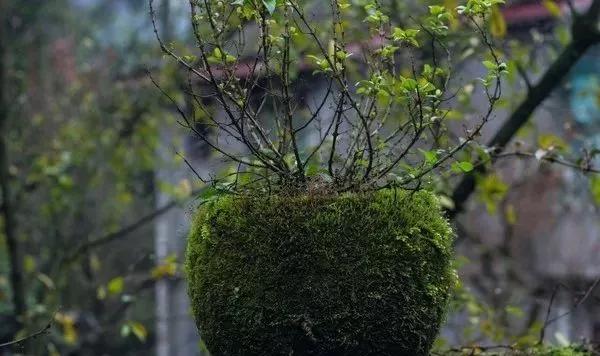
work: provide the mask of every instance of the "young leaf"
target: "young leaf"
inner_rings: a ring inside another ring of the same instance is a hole
[[[568,148],[568,144],[562,138],[552,134],[541,134],[538,139],[538,144],[539,148],[550,151],[551,150],[565,150]]]
[[[166,258],[158,265],[152,269],[151,274],[152,278],[156,280],[164,278],[173,277],[177,274],[177,255],[171,255]]]
[[[436,152],[434,151],[430,151],[420,150],[423,155],[424,156],[427,163],[429,164],[433,164],[438,161],[438,156]]]
[[[478,178],[477,187],[479,200],[485,204],[488,212],[491,216],[496,213],[498,204],[504,199],[509,189],[508,185],[496,174],[492,174]]]
[[[77,342],[78,338],[78,334],[75,323],[75,319],[71,315],[62,313],[56,313],[54,319],[57,323],[61,325],[64,341],[69,345],[73,345]]]
[[[497,38],[504,38],[507,32],[507,25],[503,15],[498,6],[494,6],[491,11],[490,26],[490,31],[493,36]]]
[[[144,342],[146,341],[148,333],[146,329],[143,324],[133,321],[131,321],[127,324],[130,326],[131,330],[136,337],[137,337],[139,341]]]
[[[119,294],[123,291],[124,285],[124,281],[123,277],[117,277],[108,282],[107,289],[110,295],[115,295]]]
[[[544,6],[548,11],[551,15],[557,18],[560,18],[561,14],[561,10],[560,8],[555,1],[551,0],[543,0],[543,4]]]
[[[505,213],[506,222],[511,225],[515,225],[517,222],[517,216],[516,211],[514,205],[510,204],[509,204],[506,206]]]
[[[596,204],[600,206],[600,177],[596,176],[590,180],[590,188],[592,196]]]
[[[492,70],[496,69],[497,66],[496,65],[494,62],[486,60],[487,61],[483,61],[482,63],[488,70]]]
[[[452,169],[456,172],[462,172],[466,173],[471,172],[474,168],[473,164],[467,161],[463,161],[461,162],[456,162],[452,164]]]

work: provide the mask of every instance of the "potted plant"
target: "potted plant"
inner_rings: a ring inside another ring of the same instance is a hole
[[[490,117],[500,94],[500,76],[506,68],[497,55],[486,32],[485,22],[498,0],[470,0],[457,11],[436,5],[417,10],[394,12],[374,0],[357,3],[344,0],[309,2],[263,0],[240,0],[234,1],[190,0],[195,52],[179,54],[160,38],[150,0],[155,32],[162,49],[188,73],[184,93],[189,107],[185,111],[169,93],[163,91],[178,107],[182,124],[235,168],[206,183],[210,188],[193,221],[186,258],[186,268],[193,313],[204,342],[213,355],[428,355],[443,320],[448,299],[456,279],[452,264],[452,229],[443,215],[438,197],[429,190],[451,175],[474,169],[468,157],[479,151],[474,141]],[[458,138],[448,134],[447,124],[454,104],[451,52],[469,46],[449,35],[449,26],[462,26],[476,35],[487,50],[481,87],[490,108]],[[243,145],[245,152],[233,151],[233,142]]]

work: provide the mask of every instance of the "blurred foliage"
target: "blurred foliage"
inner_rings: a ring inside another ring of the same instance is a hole
[[[150,346],[152,315],[147,312],[153,303],[152,282],[161,278],[180,278],[172,267],[161,273],[152,272],[158,262],[154,260],[150,226],[131,236],[125,244],[117,244],[76,255],[78,247],[119,229],[154,208],[154,170],[163,163],[156,156],[159,126],[167,113],[164,102],[145,75],[145,67],[156,65],[140,59],[158,57],[153,43],[127,48],[114,46],[105,38],[94,37],[98,27],[109,26],[113,18],[107,15],[123,9],[104,3],[82,9],[71,1],[55,1],[9,1],[5,8],[9,16],[8,32],[7,75],[9,95],[14,99],[9,104],[9,151],[11,182],[15,198],[19,242],[24,253],[23,262],[27,295],[27,314],[20,317],[25,327],[14,336],[26,336],[52,319],[56,325],[46,338],[33,340],[22,346],[30,354],[135,354]],[[0,266],[0,313],[9,314],[11,310],[7,260],[2,256]],[[140,10],[139,1],[122,1],[119,6]],[[1,330],[1,340],[12,336]],[[0,244],[0,253],[5,255],[4,244]]]

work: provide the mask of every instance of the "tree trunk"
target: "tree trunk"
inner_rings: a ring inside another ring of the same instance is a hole
[[[7,85],[7,67],[6,58],[8,46],[7,25],[7,14],[9,10],[7,5],[6,0],[0,0],[0,193],[2,197],[2,201],[0,207],[0,213],[3,219],[3,233],[6,241],[10,271],[10,275],[9,279],[12,291],[13,313],[15,321],[17,321],[15,330],[11,333],[13,337],[20,325],[19,318],[24,314],[25,308],[25,301],[22,268],[22,259],[19,244],[16,233],[16,229],[15,208],[13,204],[9,173],[8,138],[8,100],[6,91]]]

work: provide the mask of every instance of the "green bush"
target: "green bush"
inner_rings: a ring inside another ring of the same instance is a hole
[[[199,210],[189,237],[186,266],[193,311],[200,332],[209,350],[215,355],[428,355],[444,316],[450,291],[455,283],[455,273],[451,266],[453,232],[441,212],[435,196],[426,191],[412,192],[387,190],[373,193],[330,195],[251,197],[224,197],[206,204]]]

